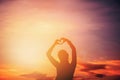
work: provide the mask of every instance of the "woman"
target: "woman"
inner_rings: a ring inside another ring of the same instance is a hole
[[[65,38],[61,38],[61,40],[57,40],[55,42],[50,48],[47,53],[48,58],[50,61],[55,67],[57,71],[57,75],[55,80],[73,80],[73,77],[76,65],[76,49],[72,43],[71,42],[71,41]],[[69,56],[67,52],[64,50],[60,50],[58,53],[58,57],[60,61],[61,62],[59,62],[52,57],[51,54],[55,46],[61,44],[61,41],[62,41],[64,42],[62,43],[67,42],[70,47],[72,50],[72,59],[71,63],[69,63],[68,59],[69,61]]]

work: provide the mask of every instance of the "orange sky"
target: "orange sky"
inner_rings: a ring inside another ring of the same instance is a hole
[[[93,13],[86,10],[85,11],[82,9],[87,9],[92,4],[88,4],[81,1],[80,6],[80,11],[78,11],[73,0],[68,1],[66,0],[63,5],[63,0],[59,1],[54,1],[54,0],[46,2],[47,1],[43,1],[29,0],[30,1],[24,0],[16,0],[9,4],[7,3],[3,5],[2,4],[0,9],[4,12],[5,10],[5,13],[1,13],[0,15],[2,18],[1,26],[3,26],[0,33],[2,37],[0,41],[0,44],[2,44],[2,50],[1,52],[5,59],[5,64],[3,61],[3,66],[0,70],[0,75],[7,76],[12,78],[18,76],[22,74],[29,73],[38,72],[42,74],[55,75],[55,70],[53,66],[50,63],[46,56],[46,53],[48,49],[53,43],[56,39],[63,37],[66,37],[70,39],[75,45],[77,49],[77,54],[81,61],[88,61],[92,59],[94,60],[98,59],[95,57],[91,57],[90,53],[95,52],[97,52],[97,50],[100,50],[99,47],[94,47],[97,46],[101,46],[99,42],[101,41],[100,39],[95,36],[97,35],[90,35],[91,31],[99,29],[101,29],[101,27],[95,27],[101,24],[93,21],[96,20],[96,16]],[[101,73],[105,71],[109,74],[118,74],[118,71],[116,71],[112,68],[117,64],[107,61],[109,62],[105,64],[112,65],[107,67],[107,71],[105,70],[100,71]],[[71,54],[70,49],[65,43],[64,45],[56,47],[53,55],[57,60],[57,56],[55,53],[59,50],[57,49],[65,48]],[[78,75],[82,73],[88,74],[88,72],[81,71],[79,72],[80,68],[77,68],[76,75]],[[97,60],[102,59],[102,60],[106,59],[106,55],[105,57],[101,57]],[[94,44],[95,46],[91,46],[95,41],[99,43]],[[101,51],[95,56],[99,56],[99,54],[103,52]],[[22,80],[28,80],[28,78],[23,78]],[[78,64],[78,66],[82,67],[83,66]],[[106,62],[103,62],[99,64],[103,64]],[[93,72],[99,72],[97,71],[99,70],[95,71]],[[78,62],[79,64],[79,60],[78,58]],[[31,80],[35,80],[33,79],[31,78]],[[95,4],[92,5],[96,6]],[[90,57],[86,56],[89,55]],[[62,7],[61,5],[62,2]],[[108,24],[103,24],[106,25]],[[7,68],[5,67],[8,66]]]
[[[84,63],[78,62],[77,67],[75,72],[75,76],[81,77],[84,76],[84,77],[87,76],[85,77],[89,76],[87,77],[91,76],[91,77],[95,75],[96,74],[103,74],[109,76],[120,75],[120,68],[119,70],[120,66],[118,63],[120,63],[120,61],[118,60],[107,60],[105,61],[98,61],[100,62],[96,61],[98,62],[93,61],[95,62]],[[15,79],[20,80],[34,80],[38,78],[40,79],[44,79],[42,78],[50,80],[52,77],[49,77],[50,75],[43,74],[39,72],[35,71],[37,72],[25,73],[24,72],[21,74],[17,73],[20,71],[18,70],[12,69],[9,67],[7,66],[9,65],[4,65],[0,67],[0,79],[4,78],[2,79],[5,80],[10,80],[8,79],[17,80]],[[100,67],[101,65],[105,65],[105,68]]]
[[[68,11],[65,9],[69,9],[69,5],[73,3],[71,1],[69,4],[65,3],[62,7],[58,5],[56,5],[50,6],[55,3],[53,2],[55,1],[45,2],[43,1],[42,3],[38,4],[38,2],[31,0],[28,2],[29,1],[24,1],[18,0],[20,1],[16,1],[10,4],[5,6],[3,4],[3,7],[10,7],[8,8],[4,8],[7,12],[6,17],[5,15],[6,20],[3,20],[4,27],[1,34],[3,35],[3,42],[4,48],[3,46],[3,51],[8,63],[18,68],[18,67],[24,70],[24,71],[31,72],[37,70],[43,73],[50,73],[49,69],[53,68],[46,57],[46,53],[48,49],[56,39],[62,37],[66,37],[70,39],[75,45],[77,48],[80,47],[79,44],[84,44],[83,40],[86,40],[89,35],[83,36],[82,37],[82,33],[84,33],[88,34],[88,32],[87,32],[93,24],[92,25],[88,18],[86,21],[82,20],[79,24],[75,18],[77,18],[78,13],[77,12],[73,13],[69,13],[72,12],[68,10]],[[77,37],[75,32],[79,32],[80,31],[81,32],[80,36],[81,40],[80,41],[76,41],[80,38],[78,37]],[[82,12],[80,17],[84,20],[86,16],[85,16]],[[64,46],[61,48],[66,48],[67,51],[70,52],[68,47],[64,47]],[[79,26],[83,26],[81,28],[81,30],[77,31],[78,28],[79,30]],[[86,22],[91,24],[88,27],[86,23]],[[57,52],[57,48],[56,48],[54,53]],[[78,53],[80,52],[78,48],[77,54]],[[83,53],[87,53],[84,51],[83,49]],[[78,26],[81,22],[82,24]],[[53,74],[55,73],[53,69]],[[58,12],[57,9],[60,9]]]

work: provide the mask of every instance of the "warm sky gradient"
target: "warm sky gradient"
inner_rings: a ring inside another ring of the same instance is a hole
[[[35,72],[35,75],[47,76],[42,74],[46,74],[53,75],[55,74],[55,70],[53,66],[51,65],[46,56],[46,53],[48,49],[57,38],[65,37],[69,39],[75,44],[77,51],[78,59],[78,67],[76,71],[76,75],[82,74],[86,75],[90,72],[86,72],[84,68],[81,73],[80,71],[78,70],[84,64],[79,65],[83,61],[85,65],[87,61],[92,63],[89,64],[93,64],[92,62],[98,63],[98,62],[102,62],[99,65],[104,64],[108,66],[104,68],[106,72],[106,73],[115,75],[119,73],[114,69],[113,69],[115,66],[110,62],[116,63],[117,67],[118,67],[120,67],[116,62],[118,61],[119,63],[120,55],[120,36],[119,38],[120,30],[120,22],[119,24],[120,19],[119,15],[120,11],[119,9],[119,5],[120,1],[116,0],[116,2],[113,0],[99,0],[101,1],[95,0],[0,0],[0,62],[1,66],[0,67],[0,71],[1,75],[6,75],[13,76],[11,75],[13,74],[9,75],[9,72],[14,74],[15,75],[31,73],[32,76]],[[69,53],[69,47],[64,44],[61,48],[65,48]],[[55,53],[56,53],[58,49],[56,49],[61,47],[57,46],[54,53]],[[111,69],[108,70],[109,67],[108,65],[112,65]],[[104,70],[102,70],[101,73],[102,75]],[[105,61],[109,62],[107,63],[103,62]],[[90,69],[88,68],[84,67],[88,70]],[[55,58],[57,56],[54,54]],[[118,72],[120,69],[118,68]],[[37,70],[38,73],[36,73]]]

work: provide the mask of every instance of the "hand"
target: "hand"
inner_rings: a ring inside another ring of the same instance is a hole
[[[69,40],[65,38],[61,38],[61,41],[62,39],[64,44],[65,41],[69,41]]]
[[[59,41],[58,38],[55,42],[55,44],[59,44]]]
[[[56,46],[57,44],[61,45],[65,42],[61,37],[61,39],[57,39],[55,42]]]
[[[55,45],[56,44],[62,45],[65,41],[70,42],[69,40],[65,38],[60,38],[62,39],[58,39],[55,41]]]

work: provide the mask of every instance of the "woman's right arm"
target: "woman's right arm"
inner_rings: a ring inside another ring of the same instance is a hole
[[[47,53],[47,56],[51,63],[56,67],[58,65],[58,61],[54,59],[52,55],[51,55],[54,48],[58,43],[57,39],[54,44],[50,47]]]

